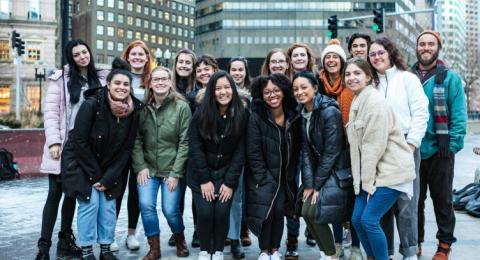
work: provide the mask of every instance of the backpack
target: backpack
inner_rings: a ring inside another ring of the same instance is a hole
[[[13,161],[13,154],[4,148],[0,148],[0,181],[7,180],[14,180],[15,178],[19,179],[19,173],[17,169],[16,168],[16,162]]]

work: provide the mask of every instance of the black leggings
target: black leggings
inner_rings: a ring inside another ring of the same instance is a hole
[[[199,192],[192,192],[193,199],[197,208],[197,215],[199,224],[197,227],[197,231],[200,243],[200,247],[201,251],[206,251],[210,253],[213,253],[217,251],[223,251],[229,228],[229,221],[231,202],[231,198],[228,202],[223,203],[217,199],[212,202],[207,202]]]
[[[258,238],[259,246],[262,251],[266,250],[270,250],[274,248],[278,249],[280,246],[283,233],[284,225],[284,218],[285,214],[284,210],[285,204],[285,190],[281,187],[273,203],[272,208],[266,220],[263,221],[262,229]]]
[[[49,183],[49,187],[48,194],[45,205],[43,210],[41,232],[41,238],[50,241],[52,237],[52,233],[54,228],[57,217],[59,204],[63,193],[62,189],[61,176],[59,175],[49,174],[48,177]],[[61,216],[61,231],[63,232],[72,230],[71,228],[74,216],[76,204],[76,199],[72,197],[68,197],[64,196],[62,207]]]
[[[137,177],[133,170],[131,166],[131,162],[130,160],[125,171],[121,174],[123,175],[122,182],[122,194],[116,200],[116,206],[117,220],[119,215],[122,203],[123,196],[126,190],[127,184],[128,180],[128,188],[129,190],[127,203],[128,219],[128,229],[136,229],[140,214],[138,193],[137,186]]]

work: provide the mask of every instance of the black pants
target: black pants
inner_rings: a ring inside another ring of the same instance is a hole
[[[452,186],[454,174],[454,161],[455,155],[450,151],[448,158],[441,158],[436,154],[429,158],[421,161],[420,170],[420,190],[418,208],[418,238],[419,242],[424,242],[425,227],[425,216],[424,212],[427,189],[429,189],[433,204],[438,229],[436,237],[439,241],[451,244],[457,240],[454,236],[455,220],[455,216],[453,208],[452,195]]]
[[[197,231],[200,243],[200,247],[201,251],[206,251],[213,254],[216,251],[223,251],[229,228],[229,221],[231,202],[231,198],[228,202],[223,203],[217,199],[212,202],[209,202],[204,199],[200,193],[196,192],[192,192],[193,200],[196,206],[198,222],[201,224],[197,226]]]
[[[285,206],[285,190],[281,187],[273,203],[272,208],[267,219],[263,222],[262,229],[258,238],[259,242],[259,246],[262,251],[266,250],[270,250],[274,248],[280,248],[281,241],[283,233],[284,226]]]
[[[130,160],[127,165],[128,165],[125,170],[122,174],[123,175],[122,182],[122,194],[116,200],[116,208],[117,220],[119,215],[121,207],[123,196],[126,190],[128,181],[128,186],[129,192],[127,201],[128,221],[128,229],[136,229],[138,221],[140,214],[138,193],[137,186],[137,177],[133,170],[132,165]]]
[[[52,233],[56,222],[59,204],[63,193],[62,188],[61,177],[60,175],[48,174],[49,188],[47,197],[43,212],[42,218],[41,237],[42,238],[50,241],[52,237]],[[76,203],[76,199],[71,197],[64,196],[62,207],[61,216],[61,230],[62,232],[71,230],[71,228],[74,216]]]

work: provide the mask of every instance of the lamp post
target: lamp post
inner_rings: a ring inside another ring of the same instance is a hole
[[[43,72],[44,73],[38,73],[38,69],[36,67],[35,69],[35,80],[38,80],[39,82],[39,104],[38,113],[41,113],[42,94],[42,81],[45,81],[46,77],[46,71],[44,67]]]
[[[157,63],[157,66],[161,66],[162,65],[161,61],[163,54],[162,50],[159,48],[157,48],[156,52],[155,50],[155,55]]]
[[[169,60],[170,60],[172,55],[169,49],[167,49],[164,54],[164,57],[166,65],[165,65],[168,69],[169,64]]]

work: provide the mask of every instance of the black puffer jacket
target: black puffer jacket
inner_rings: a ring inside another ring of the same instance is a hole
[[[337,180],[334,176],[335,170],[346,168],[345,161],[339,161],[340,155],[345,153],[345,138],[341,115],[336,101],[324,95],[318,94],[314,97],[314,107],[312,112],[308,129],[306,129],[307,125],[307,119],[303,118],[303,133],[302,162],[302,181],[304,188],[312,188],[320,191],[316,213],[316,221],[319,223],[325,223],[325,218],[341,219],[343,218],[345,207],[345,191],[339,188]],[[299,111],[303,111],[304,107],[300,104]]]
[[[260,100],[254,100],[252,106],[252,114],[250,115],[247,133],[247,158],[250,171],[246,171],[246,194],[247,218],[250,230],[258,236],[262,229],[263,221],[267,218],[273,202],[280,188],[281,177],[286,185],[285,189],[287,196],[287,201],[285,209],[287,215],[294,215],[295,210],[294,208],[297,190],[295,182],[295,169],[297,165],[301,147],[301,119],[295,108],[287,110],[285,117],[285,138],[287,142],[287,155],[282,155],[287,157],[286,176],[282,176],[281,131],[275,122],[269,108],[267,108],[264,102]]]
[[[113,115],[108,104],[106,87],[99,90],[89,90],[85,92],[86,100],[81,106],[75,121],[75,127],[62,153],[62,183],[64,191],[67,196],[76,197],[82,200],[90,200],[92,185],[98,182],[106,187],[105,195],[108,200],[116,198],[121,195],[122,172],[125,168],[131,155],[138,127],[139,114],[142,104],[132,95],[135,110],[126,118],[118,118]]]

